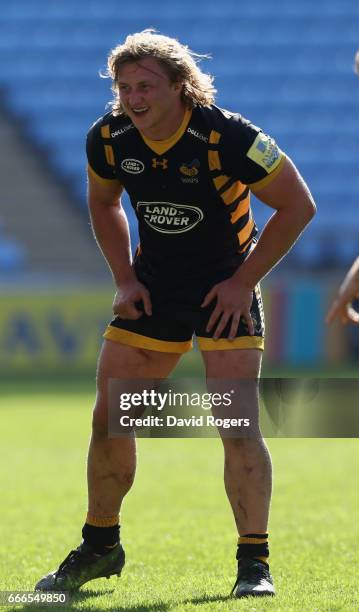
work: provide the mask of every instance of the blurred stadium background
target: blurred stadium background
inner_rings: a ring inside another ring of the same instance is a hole
[[[151,26],[188,44],[195,51],[213,55],[204,67],[215,75],[219,105],[242,113],[277,139],[278,143],[295,161],[312,189],[318,206],[318,214],[300,242],[264,284],[268,337],[265,371],[344,372],[359,356],[359,329],[333,325],[328,331],[324,323],[325,313],[345,269],[359,251],[359,81],[353,71],[354,54],[359,45],[359,4],[350,0],[225,0],[216,3],[212,0],[124,3],[117,0],[15,0],[0,5],[0,135],[2,146],[0,169],[0,361],[1,377],[89,373],[92,377],[103,327],[111,315],[112,289],[110,276],[91,235],[86,208],[85,135],[92,122],[103,113],[111,96],[109,80],[99,78],[99,72],[105,69],[108,51],[128,34]],[[266,206],[254,203],[256,221],[261,227],[267,218]],[[125,199],[135,244],[136,234],[134,217]]]

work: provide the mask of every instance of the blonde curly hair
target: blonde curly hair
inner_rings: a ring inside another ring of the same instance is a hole
[[[213,85],[214,78],[209,74],[202,72],[197,64],[203,58],[208,59],[209,55],[201,55],[193,52],[185,45],[181,44],[178,40],[159,34],[154,29],[147,29],[140,32],[128,35],[124,43],[115,47],[108,56],[107,71],[104,76],[111,78],[114,97],[111,103],[113,115],[125,114],[121,102],[119,92],[119,74],[123,65],[129,62],[135,62],[147,57],[153,57],[161,64],[166,71],[171,82],[182,82],[182,98],[188,108],[192,108],[197,105],[208,106],[214,102],[216,90]]]

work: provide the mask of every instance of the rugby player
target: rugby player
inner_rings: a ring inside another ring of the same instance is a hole
[[[113,109],[98,120],[89,131],[87,143],[88,167],[88,199],[94,234],[113,275],[116,291],[113,307],[115,317],[107,327],[98,365],[97,392],[88,462],[88,513],[82,531],[83,541],[57,568],[38,582],[36,590],[74,590],[91,579],[121,573],[125,558],[119,537],[119,513],[122,501],[134,481],[136,459],[134,438],[109,439],[107,423],[108,379],[166,378],[190,346],[195,333],[209,379],[259,379],[264,339],[264,325],[259,283],[291,247],[315,213],[315,205],[307,187],[291,160],[280,150],[273,139],[240,115],[215,107],[213,78],[199,69],[198,56],[176,40],[147,30],[129,36],[109,54],[108,69],[114,94]],[[271,491],[271,460],[263,439],[223,438],[225,487],[238,531],[238,574],[233,592],[236,597],[275,594],[268,563],[268,519]],[[140,242],[132,262],[128,223],[119,199],[124,188],[128,193],[138,218]],[[259,239],[250,206],[250,191],[274,211]],[[258,409],[256,392],[251,397],[254,412]]]
[[[352,303],[356,298],[359,299],[359,258],[358,256],[347,273],[331,306],[326,319],[327,323],[331,323],[335,318],[339,318],[343,324],[351,323],[359,324],[359,313],[353,308]],[[359,75],[359,49],[355,56],[355,62],[354,69],[357,75]]]
[[[354,300],[359,298],[359,258],[358,256],[347,273],[331,306],[326,319],[327,323],[331,323],[336,318],[340,319],[343,324],[350,323],[359,324],[359,313],[353,308],[352,303]]]

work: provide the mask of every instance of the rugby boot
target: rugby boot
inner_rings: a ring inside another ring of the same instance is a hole
[[[110,576],[115,574],[120,576],[125,563],[125,553],[120,543],[119,543],[107,553],[103,555],[98,555],[94,553],[92,547],[84,542],[75,550],[71,551],[61,564],[57,570],[46,575],[35,585],[35,591],[75,591],[84,584],[91,580],[103,577],[110,578]]]
[[[238,564],[238,573],[236,582],[230,594],[237,598],[252,596],[275,596],[275,590],[272,577],[266,564],[256,559],[250,558],[241,558]]]

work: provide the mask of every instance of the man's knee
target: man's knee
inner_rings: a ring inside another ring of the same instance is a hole
[[[128,450],[131,454],[134,441],[134,435],[130,434],[123,437],[119,437],[115,435],[118,431],[118,420],[115,418],[108,418],[108,409],[107,402],[100,396],[98,396],[94,407],[92,419],[92,439],[97,442],[108,440],[119,448],[121,447],[123,452],[125,452],[128,446]]]

